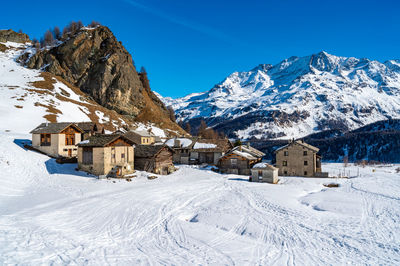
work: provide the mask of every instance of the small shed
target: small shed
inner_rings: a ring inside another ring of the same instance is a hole
[[[135,152],[135,169],[150,172],[157,174],[166,175],[171,173],[175,171],[175,168],[173,162],[173,150],[166,145],[136,145]]]
[[[255,164],[251,170],[251,177],[250,181],[253,182],[262,182],[276,184],[278,181],[278,171],[279,169],[269,164],[261,162],[262,163],[259,163]]]

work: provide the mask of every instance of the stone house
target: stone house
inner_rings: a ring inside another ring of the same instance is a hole
[[[318,148],[313,146],[306,143],[302,140],[293,140],[286,145],[277,149],[275,152],[276,158],[276,165],[279,169],[279,175],[284,176],[288,176],[323,177],[327,177],[328,173],[323,173],[321,170],[321,157],[317,154],[319,150]]]
[[[249,145],[243,145],[237,146],[232,149],[219,159],[218,164],[219,169],[221,173],[235,174],[244,175],[251,175],[251,168],[257,163],[261,162],[262,158],[265,154],[262,152],[252,147],[248,144]]]
[[[234,147],[228,139],[212,139],[190,138],[175,138],[173,139],[169,139],[165,144],[171,147],[174,151],[173,159],[174,163],[189,164],[200,164],[205,163],[215,165],[218,163],[219,158],[225,154],[229,150]]]
[[[135,131],[131,130],[133,131],[128,131],[125,133],[123,135],[133,141],[135,144],[140,145],[151,145],[155,143],[156,141],[156,139],[154,135],[146,131]]]
[[[86,133],[76,123],[64,122],[60,122],[58,123],[43,123],[41,124],[30,132],[32,135],[32,147],[52,157],[67,157],[69,158],[77,156],[77,149],[76,144],[80,142],[82,137]]]
[[[194,145],[195,139],[196,138],[173,138],[166,141],[165,144],[166,145],[173,149],[174,153],[173,154],[173,163],[180,164],[189,164],[191,147]]]
[[[278,168],[275,167],[269,164],[260,162],[262,163],[259,163],[255,164],[251,170],[251,176],[250,181],[253,182],[263,182],[275,184],[278,182]]]
[[[228,151],[234,147],[228,139],[197,139],[192,146],[190,152],[190,161],[194,164],[202,164],[204,163],[212,165],[217,165],[220,158]]]
[[[173,150],[169,146],[165,145],[135,145],[135,163],[134,165],[136,170],[140,170],[150,172],[157,174],[166,175],[171,173],[175,171],[175,168],[173,162]]]
[[[78,148],[78,167],[79,169],[99,176],[104,175],[115,177],[123,177],[123,176],[134,172],[134,143],[126,137],[115,134],[110,135],[104,134],[96,134],[77,144]]]

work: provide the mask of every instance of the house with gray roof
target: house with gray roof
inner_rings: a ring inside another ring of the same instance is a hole
[[[77,156],[77,149],[76,144],[81,141],[81,138],[84,132],[77,124],[69,122],[61,122],[59,123],[43,123],[38,126],[30,132],[32,135],[32,147],[52,157],[66,157],[71,158]]]
[[[174,151],[168,146],[163,144],[155,144],[151,145],[135,145],[135,169],[150,172],[157,174],[166,175],[171,173],[175,171],[175,168],[173,162],[173,155]]]
[[[218,164],[219,169],[221,173],[235,174],[242,175],[251,175],[251,168],[257,163],[261,162],[262,158],[265,154],[262,152],[250,146],[250,144],[242,145],[234,147],[223,156],[219,159]]]
[[[81,141],[99,132],[100,130],[96,123],[92,122],[59,122],[55,123],[42,123],[30,132],[32,135],[32,147],[53,157],[64,157],[71,158],[77,156],[77,149],[76,144]]]
[[[290,140],[288,144],[281,147],[275,150],[276,160],[276,165],[279,169],[279,175],[284,176],[293,176],[316,177],[327,177],[328,173],[322,172],[321,165],[321,157],[322,156],[318,155],[319,150],[318,148],[306,143],[302,140]]]
[[[134,173],[134,144],[130,139],[118,134],[96,134],[78,143],[78,169],[100,176],[103,175],[114,177],[122,177],[126,175]]]

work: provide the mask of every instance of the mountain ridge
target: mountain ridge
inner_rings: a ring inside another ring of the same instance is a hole
[[[178,121],[191,124],[192,128],[196,128],[200,120],[204,119],[208,125],[232,138],[248,139],[253,138],[267,138],[271,139],[301,137],[317,132],[332,129],[351,130],[381,120],[396,118],[400,118],[400,79],[400,65],[399,60],[388,60],[383,63],[365,58],[345,57],[331,55],[324,51],[315,54],[301,57],[292,56],[275,65],[261,64],[248,71],[234,72],[208,91],[175,99],[164,100],[166,105],[171,105],[175,111]]]

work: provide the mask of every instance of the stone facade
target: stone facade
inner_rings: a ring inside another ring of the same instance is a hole
[[[257,167],[257,165],[251,169],[251,181],[254,182],[259,182],[276,184],[278,181],[278,168],[272,167],[273,166],[263,167]]]
[[[95,135],[78,144],[78,169],[100,176],[103,175],[114,177],[122,177],[128,174],[134,173],[134,149],[133,142],[119,135]]]
[[[276,150],[276,165],[279,169],[279,175],[284,176],[295,176],[314,177],[317,172],[321,172],[321,158],[317,154],[319,149],[308,144],[302,141],[292,141],[287,145]]]
[[[87,163],[83,161],[83,153],[84,147],[78,147],[78,169],[100,176],[101,175],[107,175],[109,174],[117,176],[123,176],[129,174],[134,173],[134,146],[111,146],[107,147],[92,147],[92,157],[93,155],[92,163]],[[116,172],[121,171],[118,173]]]

